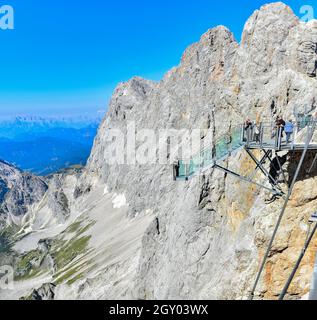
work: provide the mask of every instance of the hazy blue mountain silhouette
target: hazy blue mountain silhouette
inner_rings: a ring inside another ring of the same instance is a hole
[[[26,121],[19,122],[13,121],[11,124],[7,122],[0,125],[0,158],[14,165],[23,170],[31,172],[40,175],[47,175],[67,167],[74,165],[84,165],[88,159],[98,127],[98,121],[88,123],[83,127],[85,123],[81,123],[64,121]]]

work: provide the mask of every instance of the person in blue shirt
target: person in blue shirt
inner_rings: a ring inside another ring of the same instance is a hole
[[[284,127],[284,130],[286,134],[286,142],[287,144],[290,143],[290,139],[294,132],[294,125],[292,120],[287,121]]]

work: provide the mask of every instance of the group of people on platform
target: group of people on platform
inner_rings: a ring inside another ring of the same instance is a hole
[[[294,125],[293,120],[285,121],[282,117],[278,116],[275,123],[277,125],[276,126],[273,130],[272,134],[272,138],[274,138],[278,133],[281,140],[284,136],[284,132],[286,136],[286,142],[288,145],[291,141],[291,136],[293,135],[295,126]]]
[[[285,132],[286,138],[286,142],[288,145],[291,141],[291,138],[294,132],[295,126],[293,120],[286,121],[279,115],[276,119],[274,127],[273,126],[271,139],[277,138],[277,143],[279,144],[281,143]],[[244,141],[252,141],[257,143],[261,143],[262,124],[258,121],[255,123],[248,118],[245,123],[244,128],[245,134]]]

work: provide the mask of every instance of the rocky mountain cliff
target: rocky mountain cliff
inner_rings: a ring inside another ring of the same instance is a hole
[[[154,161],[150,164],[108,164],[106,150],[109,142],[109,130],[116,129],[126,134],[130,123],[134,123],[136,133],[142,129],[151,129],[157,132],[166,129],[201,129],[203,141],[205,131],[211,132],[214,140],[248,117],[268,122],[278,114],[288,117],[292,115],[294,109],[316,112],[317,21],[302,23],[293,13],[290,8],[281,3],[273,3],[263,7],[252,15],[245,25],[241,43],[237,43],[229,30],[222,26],[207,31],[200,40],[185,51],[179,66],[173,69],[158,83],[136,78],[119,85],[113,95],[108,112],[99,129],[89,161],[85,169],[57,174],[48,182],[49,187],[43,198],[27,212],[20,231],[14,235],[11,248],[16,274],[15,291],[0,290],[0,298],[42,297],[59,299],[90,298],[102,299],[119,298],[150,299],[242,299],[248,296],[283,202],[280,198],[268,205],[265,200],[270,194],[255,186],[234,179],[220,172],[212,170],[187,182],[173,182],[171,165]],[[308,219],[317,205],[316,169],[309,175],[302,173],[290,203],[256,295],[260,299],[276,299],[291,270],[305,240]],[[290,289],[288,298],[302,299],[309,291],[315,254],[317,249],[315,244],[309,250]],[[225,165],[238,172],[249,173],[254,166],[242,150],[227,159]],[[298,155],[288,155],[284,168],[286,176],[292,175]],[[307,168],[313,155],[309,154],[305,164]],[[166,158],[172,161],[173,154],[170,150]],[[265,183],[265,179],[259,175],[255,178]]]
[[[10,224],[19,224],[29,209],[31,205],[41,200],[48,188],[44,180],[30,174],[25,173],[13,166],[5,162],[0,161],[0,225],[2,226]]]

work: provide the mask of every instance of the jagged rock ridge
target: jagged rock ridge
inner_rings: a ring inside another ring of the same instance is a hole
[[[282,200],[266,205],[267,192],[213,170],[186,183],[173,182],[170,165],[108,165],[105,156],[108,129],[115,128],[126,133],[128,123],[134,121],[137,129],[148,128],[158,131],[164,129],[194,129],[211,130],[216,138],[247,117],[270,121],[277,113],[289,118],[295,109],[316,111],[317,21],[302,24],[287,5],[275,3],[263,7],[252,15],[245,25],[241,43],[237,43],[229,30],[222,26],[207,31],[198,42],[186,50],[179,66],[173,69],[158,83],[136,77],[118,86],[110,103],[109,110],[100,128],[85,172],[55,177],[40,206],[33,209],[28,227],[38,232],[27,235],[13,248],[29,262],[28,251],[39,260],[43,253],[37,247],[38,241],[49,237],[54,240],[46,253],[51,259],[51,265],[39,263],[41,271],[46,270],[46,278],[36,277],[39,289],[43,283],[54,283],[54,299],[73,298],[197,299],[239,299],[247,297],[258,269],[258,264],[271,235]],[[309,176],[302,174],[286,212],[286,219],[283,223],[257,294],[257,298],[275,298],[281,290],[305,238],[308,218],[317,203],[316,170]],[[316,247],[312,247],[308,253],[290,290],[290,298],[301,298],[308,293]],[[242,152],[228,159],[225,165],[245,174],[251,171],[252,164]],[[20,296],[31,294],[35,279],[31,276],[18,292]],[[294,159],[288,157],[284,167],[286,174],[291,174],[297,155]],[[46,230],[41,230],[43,215],[47,217]],[[53,222],[64,221],[64,227],[56,227]]]
[[[22,218],[27,212],[31,205],[41,200],[47,189],[47,185],[42,179],[30,174],[26,173],[5,162],[0,161],[0,220],[4,221],[8,224],[13,223],[17,224],[20,218]]]

